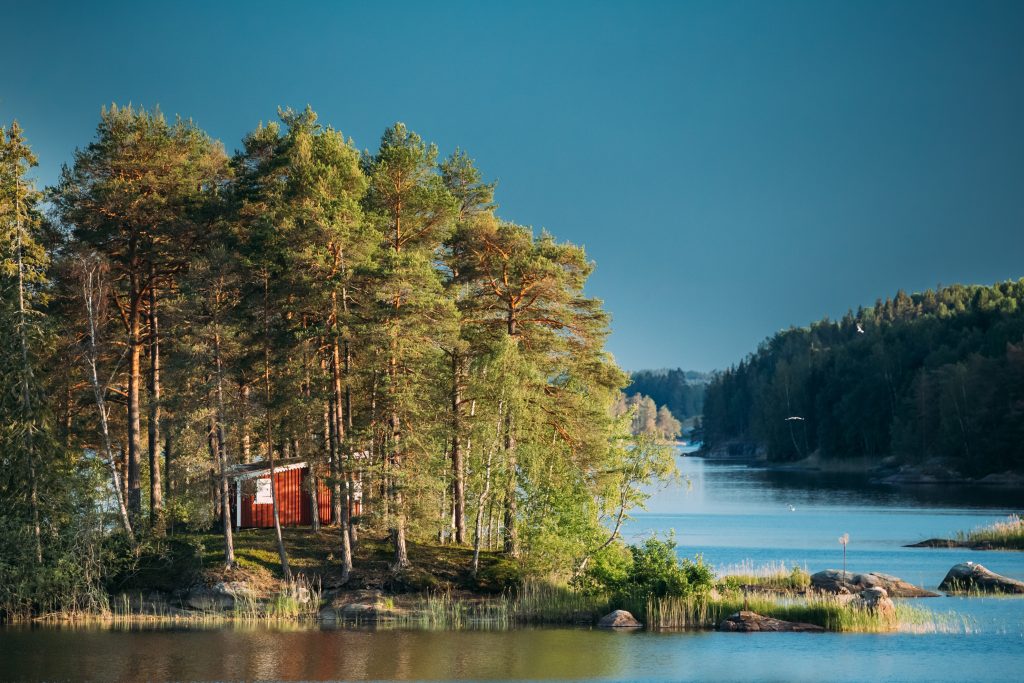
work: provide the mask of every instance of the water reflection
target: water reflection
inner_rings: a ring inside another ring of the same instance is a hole
[[[624,655],[619,646],[631,634],[608,634],[582,629],[526,629],[502,632],[396,631],[356,629],[307,629],[237,628],[229,626],[216,629],[138,629],[120,632],[105,629],[9,628],[0,630],[0,678],[39,680],[142,680],[251,679],[274,680],[504,678],[585,678],[618,676]]]

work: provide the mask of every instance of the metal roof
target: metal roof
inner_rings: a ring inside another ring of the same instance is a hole
[[[231,478],[240,479],[244,479],[257,478],[270,475],[270,465],[269,461],[264,460],[250,463],[237,464],[229,467],[226,471],[226,475]],[[274,467],[275,472],[284,471],[306,467],[308,461],[298,458],[275,460]]]

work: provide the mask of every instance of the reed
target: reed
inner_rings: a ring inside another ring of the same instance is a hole
[[[646,606],[647,627],[658,630],[713,629],[728,616],[744,609],[777,619],[819,625],[829,631],[842,632],[884,632],[902,629],[904,624],[923,628],[930,623],[937,630],[949,620],[945,617],[938,617],[928,610],[898,602],[895,614],[889,616],[865,609],[831,595],[813,593],[802,596],[794,595],[773,595],[753,593],[746,596],[732,594],[675,598],[649,599]]]
[[[734,590],[744,587],[754,587],[787,591],[803,591],[810,587],[811,581],[810,574],[806,568],[795,564],[788,568],[784,562],[775,562],[755,566],[751,560],[724,567],[718,573],[718,588],[725,590]]]
[[[965,545],[989,545],[1000,548],[1024,550],[1024,518],[1017,514],[1013,514],[1004,520],[996,522],[990,525],[978,527],[968,532],[959,531],[956,535],[957,541]]]
[[[387,616],[384,621],[394,625],[405,627],[466,629],[503,629],[523,625],[560,624],[591,624],[610,609],[609,596],[588,594],[550,580],[526,580],[516,589],[495,597],[477,598],[458,597],[449,592],[429,593],[415,598]]]

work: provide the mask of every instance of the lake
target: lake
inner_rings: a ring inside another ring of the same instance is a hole
[[[0,630],[0,680],[67,681],[407,679],[629,679],[703,681],[773,680],[782,681],[1021,681],[1024,664],[1024,598],[943,598],[916,602],[940,613],[955,612],[963,626],[944,633],[864,635],[846,634],[613,633],[586,628],[530,628],[511,631],[445,631],[249,627],[114,630],[105,628],[12,627]],[[688,457],[680,459],[680,484],[655,491],[646,512],[636,514],[624,531],[631,540],[674,531],[681,555],[699,554],[719,568],[744,563],[784,563],[809,569],[842,568],[843,555],[838,536],[850,533],[846,562],[851,571],[882,571],[934,589],[953,564],[970,559],[1011,577],[1024,579],[1024,553],[902,548],[904,544],[986,524],[1024,508],[1024,492],[960,487],[949,489],[886,487],[849,475],[822,477],[796,472],[773,471]]]

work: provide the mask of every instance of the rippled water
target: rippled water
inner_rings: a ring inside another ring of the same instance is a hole
[[[939,612],[956,611],[968,624],[967,632],[881,635],[833,634],[617,633],[577,628],[523,629],[509,632],[389,631],[305,628],[239,628],[152,630],[14,628],[0,629],[0,680],[147,681],[151,680],[502,679],[628,679],[710,681],[1024,681],[1024,598],[936,598],[917,602]],[[688,458],[680,460],[685,479],[678,486],[656,492],[646,513],[636,515],[625,531],[633,539],[674,529],[681,554],[702,553],[707,561],[721,567],[746,561],[795,563],[812,571],[843,566],[839,535],[849,532],[848,569],[892,573],[928,587],[935,587],[952,564],[966,560],[981,562],[998,573],[1024,579],[1024,553],[902,548],[903,544],[985,524],[1024,507],[1022,493],[958,488],[952,491],[889,488],[844,476],[821,483],[799,473],[773,472]]]

